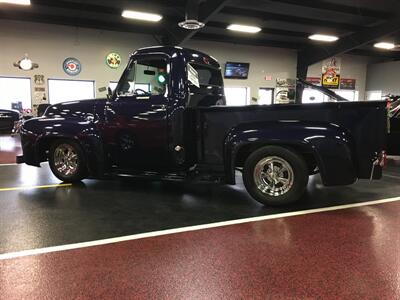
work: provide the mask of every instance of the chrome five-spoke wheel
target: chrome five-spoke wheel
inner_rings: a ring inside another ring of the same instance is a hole
[[[297,201],[303,194],[308,181],[309,171],[306,163],[302,155],[291,149],[280,146],[263,146],[256,150],[249,155],[245,162],[243,170],[243,181],[247,190],[253,198],[261,203],[269,205],[282,205],[291,203]]]
[[[61,180],[65,182],[76,182],[81,180],[87,176],[87,170],[85,157],[86,157],[81,146],[76,142],[72,140],[66,139],[61,139],[53,142],[50,148],[49,153],[49,163],[52,171],[55,176]]]
[[[54,154],[54,163],[55,167],[60,174],[64,176],[71,176],[75,174],[77,172],[78,168],[78,155],[74,148],[71,145],[67,144],[61,144],[55,149]]]
[[[262,193],[267,194],[271,196],[279,196],[284,194],[288,192],[291,188],[293,184],[294,180],[294,173],[292,168],[290,164],[285,160],[279,157],[275,156],[270,156],[264,158],[257,163],[254,169],[253,175],[255,183],[257,187]]]

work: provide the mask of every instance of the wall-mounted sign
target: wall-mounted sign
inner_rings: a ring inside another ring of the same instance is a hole
[[[334,57],[332,58],[324,61],[322,67],[322,86],[329,88],[335,89],[339,88],[340,81],[341,59],[339,58]]]
[[[63,69],[65,73],[71,76],[75,76],[79,74],[81,71],[82,67],[80,61],[77,59],[72,57],[68,57],[70,58],[65,59],[63,63]]]
[[[321,84],[321,78],[319,77],[307,77],[306,80],[307,82],[312,84],[315,85],[320,86]]]
[[[121,64],[121,57],[118,53],[114,52],[110,52],[106,57],[106,63],[109,67],[113,69],[117,69]]]
[[[344,78],[340,80],[340,89],[353,90],[355,90],[356,86],[356,79],[344,79]]]
[[[274,103],[277,104],[282,104],[293,103],[295,102],[296,94],[296,81],[295,79],[287,78],[277,78],[276,81],[275,98]]]
[[[44,75],[34,75],[34,84],[40,86],[46,85],[45,84]]]
[[[266,80],[264,81],[272,81],[272,75],[265,75],[264,79]]]

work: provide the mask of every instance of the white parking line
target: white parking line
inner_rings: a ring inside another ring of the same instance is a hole
[[[207,229],[233,225],[267,220],[290,217],[310,214],[347,209],[380,204],[398,201],[400,201],[400,197],[393,197],[395,198],[390,198],[366,202],[329,207],[292,212],[283,213],[264,216],[240,219],[215,223],[171,229],[139,234],[106,239],[92,241],[72,244],[71,244],[27,250],[15,252],[0,254],[0,260],[4,260],[42,254],[77,249],[103,245],[128,241],[173,234]]]
[[[15,163],[11,163],[13,164],[0,164],[0,167],[9,166],[16,166],[19,164]]]
[[[400,179],[400,176],[398,176],[387,174],[383,174],[383,177],[386,177],[396,179]]]

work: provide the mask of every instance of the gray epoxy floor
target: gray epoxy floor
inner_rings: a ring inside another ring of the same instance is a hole
[[[384,180],[372,182],[362,180],[351,186],[328,188],[322,186],[318,176],[311,177],[307,192],[299,203],[290,206],[277,208],[265,207],[254,201],[247,193],[242,184],[239,174],[237,186],[224,186],[212,184],[189,184],[165,182],[149,182],[130,179],[119,179],[107,181],[85,180],[82,184],[69,187],[7,191],[1,191],[2,188],[55,184],[60,183],[51,173],[46,163],[41,169],[24,165],[0,166],[0,254],[10,252],[102,239],[153,231],[278,213],[367,201],[400,196],[400,168],[394,165],[386,169]]]

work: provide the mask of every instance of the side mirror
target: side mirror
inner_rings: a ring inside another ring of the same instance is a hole
[[[107,99],[110,100],[111,100],[113,93],[112,89],[109,87],[107,89]]]

